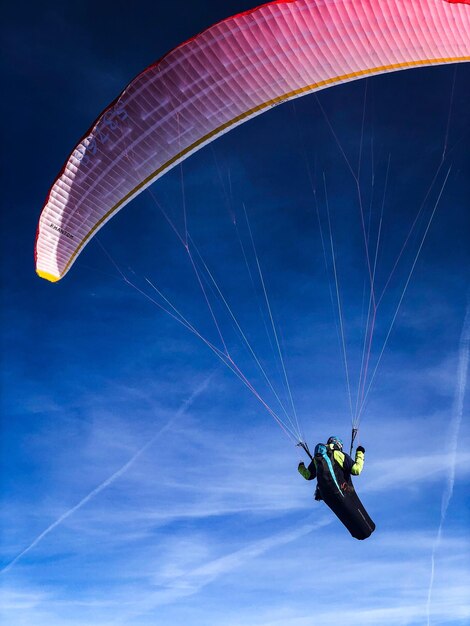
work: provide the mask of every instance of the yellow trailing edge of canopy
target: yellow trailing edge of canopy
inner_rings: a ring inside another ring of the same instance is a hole
[[[55,282],[59,281],[61,277],[60,276],[56,276],[44,271],[40,270],[36,270],[36,272],[38,276],[51,282]]]

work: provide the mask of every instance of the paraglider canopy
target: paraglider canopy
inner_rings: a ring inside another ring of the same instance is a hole
[[[36,270],[39,276],[54,282],[65,275],[86,245],[105,223],[136,196],[169,170],[203,146],[245,121],[283,102],[338,84],[371,75],[422,66],[470,61],[470,17],[469,0],[368,0],[328,0],[278,0],[226,19],[179,46],[138,75],[106,109],[74,148],[50,190],[39,221],[35,250]]]

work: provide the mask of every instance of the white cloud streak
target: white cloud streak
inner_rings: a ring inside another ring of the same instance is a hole
[[[78,502],[76,505],[69,509],[37,536],[34,540],[0,571],[0,574],[5,573],[13,567],[18,561],[35,547],[48,535],[68,518],[80,509],[108,487],[129,470],[134,464],[155,442],[161,435],[171,427],[174,422],[186,412],[197,398],[200,395],[206,390],[215,373],[212,373],[202,382],[184,402],[168,422],[161,428],[120,468]]]
[[[367,468],[372,476],[360,490],[370,492],[379,492],[385,489],[392,490],[403,490],[405,484],[411,486],[417,483],[434,481],[438,482],[443,473],[447,471],[455,478],[455,472],[457,465],[462,468],[462,475],[468,474],[470,462],[470,453],[464,453],[457,459],[451,456],[447,457],[442,454],[423,454],[410,458],[409,454],[394,456],[394,464],[392,468],[389,461],[372,463]]]
[[[430,581],[427,600],[427,626],[430,626],[430,613],[435,571],[435,555],[441,541],[442,532],[448,508],[452,497],[455,480],[455,472],[457,457],[458,438],[463,414],[464,402],[467,384],[470,344],[470,302],[467,308],[460,340],[457,379],[452,416],[450,427],[450,446],[449,455],[452,463],[449,466],[446,484],[442,498],[441,513],[441,519],[432,551],[431,560],[431,570]]]
[[[162,589],[141,599],[138,610],[127,614],[122,614],[118,623],[126,623],[130,620],[146,613],[158,606],[172,603],[182,598],[199,593],[205,587],[219,578],[243,566],[249,561],[260,557],[281,546],[294,542],[316,530],[331,523],[331,518],[325,517],[316,522],[302,525],[264,538],[253,542],[234,552],[216,558],[174,577],[163,585]]]

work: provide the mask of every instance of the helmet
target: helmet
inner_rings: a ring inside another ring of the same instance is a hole
[[[332,444],[334,448],[335,449],[341,451],[343,447],[343,443],[341,439],[340,438],[335,436],[330,436],[327,442],[327,445]]]

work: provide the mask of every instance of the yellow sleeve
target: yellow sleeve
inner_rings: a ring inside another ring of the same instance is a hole
[[[310,480],[311,478],[311,473],[307,467],[302,463],[300,463],[298,467],[298,470],[301,475],[307,480]]]
[[[351,469],[351,474],[354,475],[359,475],[361,472],[363,468],[364,462],[364,454],[362,451],[356,450],[355,459],[355,461]]]

